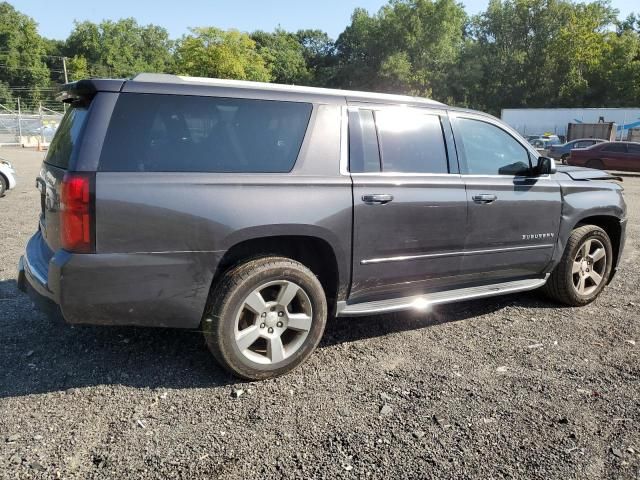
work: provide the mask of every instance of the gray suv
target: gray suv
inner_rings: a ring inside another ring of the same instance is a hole
[[[412,97],[143,73],[131,80],[87,80],[64,85],[62,99],[70,106],[56,134],[36,182],[42,196],[39,229],[29,241],[19,265],[18,286],[69,322],[201,329],[212,353],[222,365],[241,378],[261,379],[283,374],[303,362],[320,342],[328,316],[368,315],[412,309],[425,310],[439,304],[541,288],[553,299],[576,307],[591,302],[610,280],[619,263],[625,236],[625,207],[621,187],[607,172],[575,167],[556,167],[551,159],[541,157],[518,133],[492,116]]]

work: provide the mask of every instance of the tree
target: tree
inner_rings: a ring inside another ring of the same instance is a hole
[[[259,81],[271,81],[271,73],[257,49],[256,43],[247,34],[234,30],[225,31],[214,27],[206,27],[202,28],[192,28],[190,35],[183,36],[178,43],[176,51],[176,69],[178,73],[186,75]]]
[[[340,62],[339,81],[347,88],[359,88],[425,95],[445,99],[449,97],[449,72],[457,63],[463,44],[463,37],[466,15],[462,7],[453,0],[391,0],[388,5],[382,7],[378,14],[371,16],[364,10],[356,9],[352,17],[352,22],[338,39],[336,45]]]
[[[76,55],[71,58],[67,60],[67,64],[68,78],[69,81],[75,81],[88,78],[90,75],[88,66],[87,61],[84,57]]]
[[[73,30],[67,39],[64,52],[67,57],[80,57],[84,58],[91,76],[129,77],[141,72],[167,72],[173,69],[172,51],[173,43],[169,38],[167,30],[155,25],[140,26],[133,17],[114,21],[109,20],[96,24],[88,21],[76,22]]]
[[[278,28],[272,33],[261,31],[252,32],[251,37],[256,44],[258,53],[262,56],[266,64],[267,68],[271,71],[272,81],[279,83],[290,84],[305,84],[309,83],[311,76],[307,68],[303,48],[294,34],[290,33]]]
[[[4,91],[8,89],[7,85],[14,87],[21,87],[26,97],[35,102],[42,97],[42,88],[47,86],[49,79],[49,71],[43,60],[45,53],[45,44],[37,31],[37,25],[33,19],[17,11],[9,3],[4,2],[0,4],[0,43],[2,47],[0,51],[0,81],[5,84]]]
[[[335,55],[335,42],[329,37],[327,33],[317,29],[307,29],[305,30],[299,30],[296,34],[297,40],[301,47],[306,66],[309,72],[310,78],[310,83],[314,85],[328,86],[333,84],[337,63],[337,59]]]

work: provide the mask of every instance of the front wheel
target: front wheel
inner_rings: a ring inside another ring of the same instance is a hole
[[[610,238],[604,230],[594,225],[586,225],[575,229],[571,234],[561,260],[552,273],[543,289],[551,298],[571,306],[581,306],[590,303],[600,294],[610,277],[613,259],[612,248]]]
[[[561,157],[561,164],[566,165],[569,155],[567,154],[563,154]]]
[[[203,321],[203,330],[208,347],[220,364],[232,373],[244,379],[257,380],[278,376],[290,371],[302,363],[313,351],[321,339],[327,321],[327,305],[324,291],[319,281],[309,269],[300,263],[283,257],[266,257],[246,262],[232,269],[223,276],[212,292],[210,304]]]

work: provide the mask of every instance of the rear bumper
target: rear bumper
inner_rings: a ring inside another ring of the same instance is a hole
[[[41,234],[37,232],[29,241],[25,252],[18,265],[18,288],[30,295],[41,309],[56,316],[62,315],[66,323],[83,324],[156,326],[162,327],[195,328],[199,326],[206,304],[212,280],[221,254],[217,252],[178,252],[115,254],[73,254],[61,249],[54,253],[49,250]]]

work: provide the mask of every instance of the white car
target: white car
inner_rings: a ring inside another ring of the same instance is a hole
[[[0,198],[4,195],[6,191],[13,189],[16,185],[16,173],[11,163],[7,161],[0,158]]]

